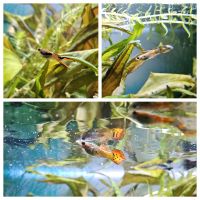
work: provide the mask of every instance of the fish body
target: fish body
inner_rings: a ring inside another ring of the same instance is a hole
[[[148,112],[143,111],[139,111],[135,110],[132,114],[133,118],[137,119],[137,120],[143,124],[149,124],[164,123],[174,123],[174,118],[170,117],[162,116],[157,114],[153,114]]]
[[[125,157],[122,151],[117,149],[111,150],[106,146],[102,145],[99,146],[93,143],[82,141],[84,140],[78,140],[77,143],[82,146],[83,149],[89,154],[95,156],[106,158],[112,161],[116,164],[120,164],[124,159],[125,161]]]
[[[132,114],[132,117],[140,122],[140,123],[145,124],[160,124],[164,123],[172,125],[176,127],[181,131],[185,134],[184,135],[189,137],[192,136],[196,135],[196,131],[192,130],[188,130],[188,129],[183,122],[177,119],[178,118],[164,116],[143,111],[134,110]]]
[[[82,135],[82,140],[89,141],[93,141],[95,140],[99,142],[100,143],[105,143],[109,141],[109,140],[113,140],[117,141],[122,139],[124,136],[124,130],[121,128],[99,128],[97,129],[92,129],[86,132]]]
[[[137,55],[127,63],[126,68],[124,70],[122,77],[122,79],[125,79],[127,75],[139,68],[144,62],[150,59],[154,58],[159,55],[161,54],[170,52],[173,48],[171,45],[162,45],[154,49],[143,51],[139,54]]]
[[[70,59],[65,57],[59,56],[59,55],[48,50],[47,50],[40,48],[38,50],[41,54],[43,56],[46,58],[50,58],[54,59],[60,63],[62,65],[68,68],[68,66],[62,61],[65,60],[70,60]]]

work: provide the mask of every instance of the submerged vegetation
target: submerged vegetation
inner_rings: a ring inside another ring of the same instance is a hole
[[[20,193],[24,195],[38,196],[45,191],[46,196],[54,194],[49,192],[51,186],[56,187],[58,184],[62,189],[62,195],[67,196],[182,196],[196,196],[196,103],[183,103],[159,102],[155,103],[137,102],[133,104],[129,102],[95,103],[94,102],[86,103],[72,102],[48,103],[30,102],[17,104],[13,103],[4,103],[4,143],[4,165],[9,164],[15,166],[20,160],[23,164],[23,176],[19,179],[21,185],[28,177],[27,186],[29,193]],[[76,142],[87,130],[95,127],[101,128],[108,127],[123,128],[125,131],[125,137],[118,142],[110,143],[110,148],[114,148],[122,150],[125,154],[126,159],[119,165],[117,165],[108,159],[92,156],[84,151]],[[21,126],[22,122],[26,130],[35,127],[37,133],[32,144],[19,145],[28,140],[21,138],[34,137],[31,131],[23,131]],[[9,196],[8,186],[4,186],[4,193]],[[5,140],[7,135],[17,140]],[[136,113],[140,114],[140,118],[136,118]],[[189,135],[187,134],[189,129],[193,130]],[[26,157],[31,153],[31,160]],[[5,174],[4,181],[9,181]],[[4,170],[11,170],[11,168],[5,167]],[[164,120],[168,119],[168,123],[164,123]],[[148,115],[151,120],[147,120]],[[35,189],[39,187],[39,192]],[[146,117],[143,116],[145,111]],[[23,156],[17,157],[18,154]],[[15,120],[13,127],[13,119]],[[14,187],[12,193],[14,195]],[[16,117],[20,114],[21,117]]]
[[[97,81],[98,71],[98,8],[96,4],[30,4],[32,5],[25,4],[32,8],[32,12],[25,16],[11,13],[4,9],[4,93],[4,97],[9,98],[64,98],[93,97],[97,96],[98,85]],[[41,55],[38,49],[43,49],[52,52],[53,56],[47,56]],[[13,5],[10,6],[23,6],[23,4]]]
[[[146,54],[153,50],[148,50],[144,49],[145,43],[141,43],[140,39],[147,30],[146,43],[151,40],[155,41],[155,37],[157,37],[158,47],[154,46],[155,50],[163,47],[163,42],[167,45],[177,45],[184,46],[184,43],[188,43],[188,46],[194,46],[196,50],[196,27],[197,23],[196,8],[196,4],[169,5],[171,4],[104,4],[103,13],[103,25],[102,23],[103,30],[102,34],[104,41],[107,45],[102,54],[103,86],[102,90],[103,96],[113,97],[130,98],[140,98],[144,97],[148,98],[155,97],[163,97],[172,98],[176,97],[185,98],[192,98],[196,97],[196,56],[192,57],[193,61],[188,67],[190,68],[190,74],[174,73],[162,73],[151,72],[145,83],[136,94],[125,94],[126,83],[125,82],[128,74],[133,73],[145,62],[154,57],[157,55],[147,57]],[[126,38],[116,42],[113,33],[114,31],[119,32],[119,35],[126,35]],[[176,35],[178,31],[184,31],[186,34],[186,41],[181,41]],[[132,53],[136,48],[140,53],[134,56],[133,57]],[[116,84],[108,84],[109,82],[113,83],[113,79]],[[181,53],[180,58],[181,59],[183,55]],[[177,51],[175,49],[171,51]],[[127,71],[129,73],[123,73]]]

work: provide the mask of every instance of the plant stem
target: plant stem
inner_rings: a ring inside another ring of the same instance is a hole
[[[155,14],[151,15],[143,16],[138,17],[138,16],[135,18],[140,19],[153,18],[158,17],[169,16],[188,17],[195,19],[196,19],[196,15],[194,14],[190,14],[174,13],[165,13],[161,14]],[[116,13],[107,12],[103,12],[102,14],[107,15],[111,15],[125,18],[130,20],[131,19],[135,16],[133,15],[134,16],[129,16],[124,14]]]
[[[144,26],[146,24],[157,24],[164,23],[167,24],[165,23],[170,24],[183,24],[196,26],[196,23],[192,22],[188,22],[178,21],[164,20],[159,20],[155,21],[143,22]]]
[[[94,71],[97,76],[98,74],[98,68],[89,62],[80,58],[75,57],[71,56],[64,56],[62,57],[68,58],[76,62],[78,62],[89,68],[93,71]]]
[[[125,29],[120,27],[121,26],[117,26],[109,24],[102,24],[102,26],[109,28],[111,28],[119,30],[128,34],[130,35],[134,34],[130,31]]]

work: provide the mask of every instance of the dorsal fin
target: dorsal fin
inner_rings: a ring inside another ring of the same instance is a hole
[[[124,130],[121,128],[113,128],[112,131],[113,135],[113,139],[120,140],[124,137]]]

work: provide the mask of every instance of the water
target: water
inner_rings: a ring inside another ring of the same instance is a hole
[[[167,133],[165,129],[155,128],[136,127],[133,123],[127,124],[127,131],[124,139],[118,143],[116,147],[121,149],[125,153],[126,159],[121,165],[117,165],[107,159],[89,155],[78,145],[74,141],[71,137],[65,130],[65,123],[61,123],[63,120],[63,116],[55,120],[56,115],[58,118],[58,113],[65,112],[71,103],[62,103],[52,106],[52,103],[4,103],[4,196],[73,196],[72,190],[65,184],[49,184],[42,181],[46,178],[41,174],[50,174],[63,177],[72,178],[84,178],[85,181],[95,187],[99,195],[105,195],[109,196],[113,193],[108,193],[108,187],[102,181],[107,182],[112,189],[114,182],[117,186],[123,180],[124,174],[137,164],[153,159],[159,156],[161,150],[181,158],[183,152],[183,145],[186,152],[191,152],[191,144],[196,144],[196,137],[186,139],[179,136],[175,137],[171,135],[169,130]],[[178,174],[177,177],[182,173],[188,174],[183,161],[171,165],[174,169],[168,172]],[[134,194],[137,195],[148,194],[148,188],[146,184],[140,184]],[[121,195],[125,195],[130,186],[120,188]],[[191,127],[195,128],[195,124],[190,120],[196,121],[193,117],[189,120]],[[70,159],[76,161],[76,159],[83,159],[82,162],[67,162]],[[69,118],[74,119],[76,110]],[[195,104],[191,103],[193,110],[195,111]],[[16,140],[5,140],[5,138],[13,138]],[[90,191],[87,195],[91,196],[94,194]],[[62,161],[66,162],[65,164],[57,164]],[[158,186],[151,186],[156,190]],[[116,126],[115,119],[112,123]],[[32,173],[27,173],[31,168]],[[163,145],[168,142],[171,145]],[[195,157],[191,158],[195,161]],[[190,161],[187,165],[191,165]],[[191,169],[195,172],[195,168]],[[38,173],[33,173],[35,170]],[[78,135],[72,137],[79,137]],[[194,152],[196,147],[194,146]]]

